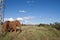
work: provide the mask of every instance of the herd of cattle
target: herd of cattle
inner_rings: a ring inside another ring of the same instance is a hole
[[[16,32],[18,30],[16,29],[18,26],[20,33],[22,31],[21,28],[22,27],[21,23],[17,20],[13,21],[5,21],[3,24],[3,31],[6,32]]]

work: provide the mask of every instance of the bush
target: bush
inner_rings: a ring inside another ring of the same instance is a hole
[[[55,21],[54,25],[57,30],[60,30],[60,23],[56,22]]]
[[[49,26],[49,24],[41,24],[37,25],[40,27],[41,26],[45,26],[43,27],[48,26]]]
[[[60,30],[60,23],[56,22],[54,24],[50,24],[51,27],[56,29],[59,30]]]

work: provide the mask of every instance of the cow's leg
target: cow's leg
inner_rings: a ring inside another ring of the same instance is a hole
[[[19,31],[22,32],[20,23],[18,26],[19,27]]]
[[[13,26],[14,32],[16,32],[16,26]]]
[[[11,28],[10,31],[11,32],[14,30]]]
[[[3,28],[3,31],[6,32],[6,28]]]
[[[6,32],[6,24],[3,24],[3,31]]]

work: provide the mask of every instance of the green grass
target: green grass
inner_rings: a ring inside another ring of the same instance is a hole
[[[0,40],[60,40],[60,31],[59,31],[54,28],[50,27],[46,27],[40,26],[42,27],[32,26],[23,26],[22,28],[22,32],[18,34],[19,33],[13,33],[15,32],[9,33],[9,32],[1,36],[0,35]]]

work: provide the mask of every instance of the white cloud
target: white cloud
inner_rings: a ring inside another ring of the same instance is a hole
[[[24,20],[24,24],[35,24],[33,22],[28,20]]]
[[[26,12],[25,10],[19,10],[19,12],[23,13],[27,13]]]
[[[18,19],[21,23],[26,24],[31,24],[32,22],[30,20],[22,18],[17,18],[17,21]]]
[[[4,18],[4,21],[14,21],[14,19],[12,18]]]
[[[22,21],[31,19],[35,18],[32,16],[28,16],[26,17],[19,17],[15,19],[18,20],[22,20]]]
[[[20,18],[20,17],[15,20],[23,20],[23,18]]]
[[[31,18],[25,17],[22,18],[25,20],[27,20]]]
[[[32,20],[36,17],[34,16],[26,16],[28,17],[23,17],[25,25],[26,24],[35,24],[30,20]]]
[[[25,17],[20,17],[16,18],[16,20],[27,21],[25,20],[30,20],[34,18],[34,16],[27,16]]]
[[[12,18],[7,19],[10,21],[14,21],[14,19]]]
[[[33,21],[34,17],[35,16],[28,16],[24,17],[19,17],[15,19],[11,18],[4,18],[4,21],[10,21],[19,20],[22,24],[22,22],[26,24],[32,24],[34,23],[30,20],[32,19]]]
[[[29,16],[25,17],[22,18],[26,19],[32,19],[36,17],[33,16]]]

